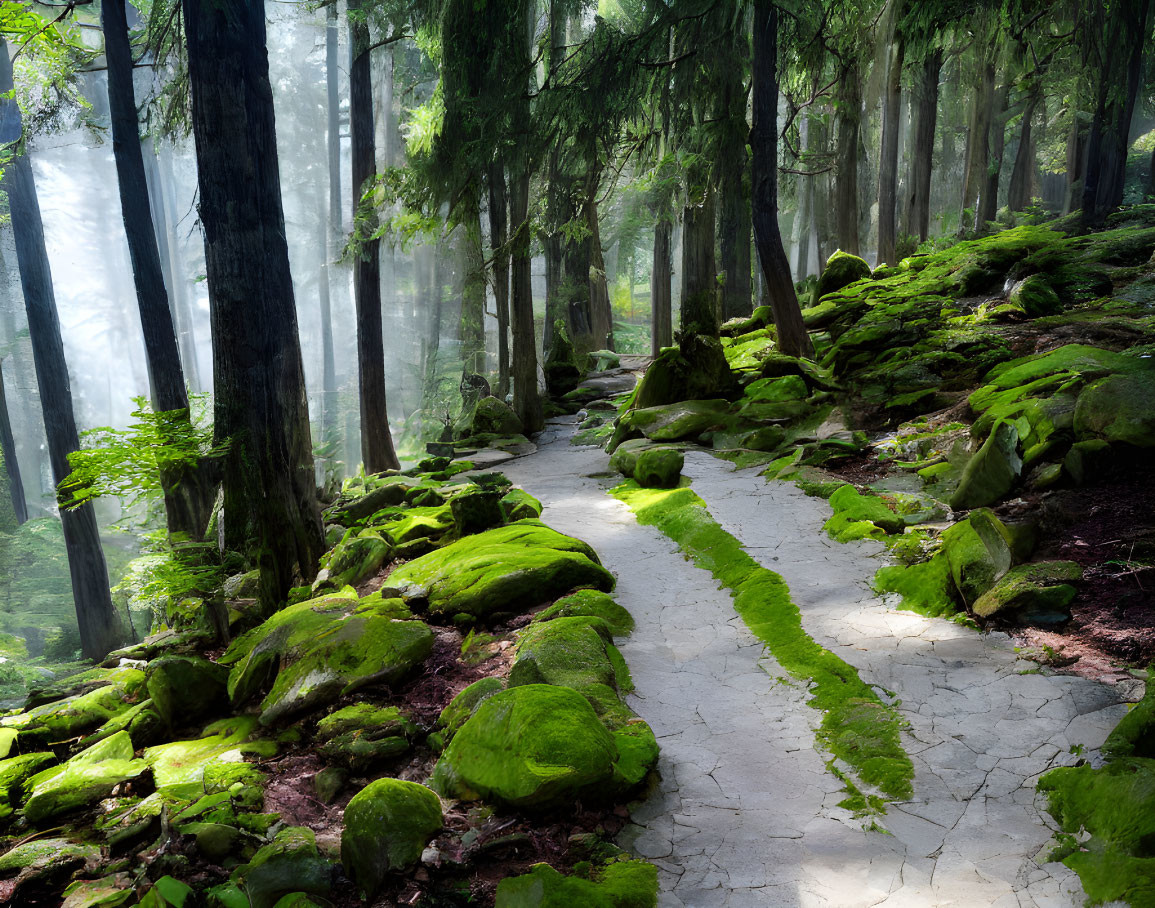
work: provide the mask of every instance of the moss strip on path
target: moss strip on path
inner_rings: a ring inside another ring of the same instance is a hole
[[[894,800],[910,798],[914,766],[900,743],[901,718],[859,677],[855,669],[811,639],[802,627],[800,612],[782,578],[753,559],[732,536],[713,519],[702,500],[686,484],[671,490],[645,489],[630,480],[609,492],[632,509],[640,523],[653,525],[676,542],[687,555],[733,593],[736,611],[786,671],[797,679],[811,682],[809,705],[823,712],[818,738],[824,748],[852,769],[858,780]],[[883,811],[883,799],[864,795],[832,765],[831,769],[847,783],[852,796],[842,805],[860,812]]]

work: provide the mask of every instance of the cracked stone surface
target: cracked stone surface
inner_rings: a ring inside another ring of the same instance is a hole
[[[821,529],[830,512],[826,502],[700,453],[688,454],[685,471],[717,520],[762,564],[785,577],[809,635],[854,666],[910,723],[902,739],[916,769],[913,799],[892,804],[873,830],[838,805],[845,793],[814,744],[819,714],[807,706],[805,686],[787,676],[734,613],[731,596],[655,528],[638,525],[627,507],[606,494],[608,459],[598,448],[569,446],[572,422],[557,420],[540,437],[538,453],[503,465],[503,473],[544,502],[544,520],[591,543],[619,581],[615,596],[636,618],[636,632],[620,643],[637,687],[630,703],[652,726],[662,747],[658,788],[635,810],[619,844],[658,865],[662,906],[1040,906],[1079,906],[1085,899],[1077,876],[1061,864],[1035,862],[1053,835],[1034,781],[1049,768],[1093,756],[1126,709],[1113,687],[1071,676],[1030,674],[1037,666],[1018,659],[1006,634],[980,634],[949,622],[896,610],[870,592],[868,583],[885,552],[879,543],[836,544]]]

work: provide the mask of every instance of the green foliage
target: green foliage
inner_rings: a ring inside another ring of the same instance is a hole
[[[60,484],[57,495],[62,507],[74,509],[101,497],[116,497],[120,502],[126,518],[137,525],[157,525],[163,497],[162,474],[179,476],[196,467],[205,458],[223,453],[223,446],[212,446],[212,427],[208,425],[208,395],[199,395],[192,398],[192,416],[184,410],[154,413],[143,397],[134,398],[133,422],[124,430],[106,427],[87,430],[82,435],[82,449],[69,455],[72,471]]]

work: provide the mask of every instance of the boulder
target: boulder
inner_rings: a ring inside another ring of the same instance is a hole
[[[540,517],[543,509],[541,502],[524,490],[519,488],[514,488],[505,494],[500,501],[502,511],[507,522],[512,522],[524,519],[531,519]]]
[[[555,322],[553,338],[543,366],[547,389],[551,396],[559,397],[575,389],[583,378],[585,370],[579,367],[576,353],[570,340],[563,320],[559,319]]]
[[[390,778],[373,781],[352,798],[345,810],[341,846],[341,858],[347,875],[371,900],[388,873],[402,870],[418,862],[426,845],[443,827],[443,818],[440,800],[433,791],[417,783]]]
[[[458,731],[434,769],[430,785],[442,795],[467,800],[482,799],[511,808],[527,810],[546,810],[568,806],[577,798],[594,799],[607,795],[618,755],[614,738],[601,722],[585,697],[566,687],[532,684],[508,689],[486,698]]]
[[[506,685],[504,679],[497,677],[486,677],[472,683],[457,694],[439,715],[438,724],[449,737],[456,733],[465,722],[469,719],[484,700],[505,689]]]
[[[671,404],[631,410],[623,418],[630,428],[638,430],[653,441],[673,441],[696,438],[703,432],[726,422],[729,410],[729,402],[721,399],[686,400]]]
[[[382,509],[404,503],[417,484],[412,478],[403,476],[393,476],[386,479],[382,485],[357,497],[339,502],[326,512],[326,521],[348,527],[371,516]]]
[[[750,450],[764,452],[773,452],[783,445],[786,439],[786,430],[780,426],[763,426],[744,435],[740,441],[740,446]]]
[[[1014,424],[1004,421],[996,424],[985,442],[964,469],[957,488],[949,501],[954,510],[966,510],[993,504],[1012,490],[1022,471],[1022,460],[1018,453],[1019,433]]]
[[[147,685],[152,710],[170,727],[190,724],[228,705],[227,683],[230,669],[198,656],[165,656],[150,662],[146,671]]]
[[[811,305],[816,306],[828,294],[841,290],[853,283],[871,276],[871,268],[863,259],[857,256],[837,250],[829,258],[814,288]]]
[[[360,535],[345,539],[336,545],[321,561],[321,568],[313,585],[314,592],[329,589],[339,590],[347,585],[355,586],[374,576],[388,560],[393,550],[393,545],[374,532],[365,532]]]
[[[623,636],[631,633],[634,628],[634,621],[629,612],[606,593],[595,590],[580,590],[559,600],[533,617],[533,623],[548,621],[560,617],[594,617],[602,619],[613,636]]]
[[[736,385],[720,341],[716,338],[699,335],[688,335],[675,347],[665,348],[650,365],[636,388],[633,405],[641,409],[688,400],[714,398],[730,392]]]
[[[1008,620],[1019,624],[1050,625],[1065,623],[1071,618],[1070,604],[1078,591],[1066,581],[1076,581],[1082,578],[1082,569],[1075,562],[1041,562],[1021,565],[1010,569],[997,583],[974,602],[972,610],[977,617],[987,620],[994,619]]]
[[[441,617],[462,615],[482,618],[497,613],[516,613],[580,587],[593,587],[607,591],[613,589],[614,579],[601,565],[594,551],[581,541],[557,532],[537,520],[527,519],[463,539],[402,565],[389,578],[390,584],[411,599],[426,599],[430,613]]]
[[[1034,274],[1016,283],[1009,294],[1008,303],[1022,310],[1030,318],[1055,314],[1061,310],[1062,305],[1059,297],[1044,274]]]
[[[1074,423],[1076,437],[1081,440],[1098,439],[1112,443],[1121,443],[1143,448],[1155,448],[1155,368],[1125,374],[1116,374],[1096,382],[1088,387],[1080,394],[1075,408]]]
[[[969,608],[1000,579],[1010,570],[1015,558],[1011,531],[990,511],[984,509],[973,512],[969,517],[946,530],[942,535],[942,544],[954,585],[964,604]]]
[[[327,897],[332,888],[335,865],[324,857],[317,848],[314,832],[308,828],[290,826],[279,831],[272,842],[259,850],[248,863],[240,866],[232,873],[232,881],[244,891],[252,908],[273,908],[284,895],[301,892]]]
[[[836,540],[843,542],[884,533],[901,533],[906,525],[902,517],[896,514],[878,496],[859,493],[853,485],[847,484],[837,489],[828,500],[835,514],[823,525],[827,533]]]
[[[396,707],[380,708],[362,702],[344,708],[322,719],[318,724],[317,739],[322,742],[318,750],[323,757],[346,766],[353,771],[362,771],[383,760],[402,754],[409,749],[409,739],[416,731],[416,727]]]
[[[510,670],[508,682],[510,688],[530,684],[547,684],[569,687],[591,696],[595,700],[604,699],[607,693],[616,699],[617,673],[614,663],[623,664],[620,655],[613,646],[608,626],[599,618],[577,616],[556,618],[550,621],[533,624],[520,633],[515,660]],[[616,659],[610,656],[612,649]]]
[[[0,760],[0,821],[5,820],[13,814],[21,803],[25,782],[31,777],[52,764],[56,763],[56,756],[50,752],[35,752]]]
[[[29,709],[25,712],[0,718],[0,728],[16,729],[21,747],[26,750],[40,744],[49,744],[81,737],[95,730],[113,718],[132,709],[135,702],[144,691],[146,673],[134,668],[123,668],[110,671],[96,670],[99,679],[91,684],[80,681],[76,682],[84,692],[74,694]]]
[[[151,768],[157,789],[171,797],[192,800],[204,795],[231,789],[238,781],[244,786],[258,786],[264,775],[243,760],[245,752],[273,756],[277,746],[271,742],[252,740],[258,724],[257,719],[248,715],[222,720],[207,727],[200,738],[170,742],[145,749],[141,759]]]
[[[24,807],[24,813],[30,823],[37,825],[102,800],[108,796],[116,786],[139,776],[149,768],[147,762],[133,758],[134,750],[128,732],[120,732],[81,752],[63,764],[41,771],[27,780],[25,786],[30,793]]]
[[[501,505],[502,491],[475,487],[465,490],[451,498],[450,504],[453,520],[459,535],[464,536],[482,532],[491,528],[501,526],[505,521],[505,515]]]
[[[227,683],[231,701],[238,705],[268,687],[259,721],[266,725],[290,715],[322,706],[369,684],[394,683],[423,662],[433,649],[433,633],[422,621],[414,620],[402,601],[375,594],[359,599],[353,594],[336,594],[286,607],[256,628],[236,639],[219,661],[233,666]]]
[[[512,408],[496,397],[490,396],[482,398],[477,402],[469,428],[469,436],[489,434],[502,436],[521,435],[524,430],[523,424]]]
[[[1074,443],[1064,457],[1061,469],[1077,485],[1082,485],[1089,480],[1092,480],[1110,466],[1115,457],[1109,443],[1101,439],[1090,439]]]
[[[657,866],[645,861],[631,860],[611,862],[590,878],[563,875],[546,863],[535,864],[527,874],[504,879],[499,883],[496,894],[495,908],[570,908],[577,905],[586,908],[654,908],[658,902]]]
[[[649,488],[672,488],[678,485],[684,462],[683,452],[673,448],[657,448],[644,451],[638,456],[634,470],[634,477],[640,485]]]

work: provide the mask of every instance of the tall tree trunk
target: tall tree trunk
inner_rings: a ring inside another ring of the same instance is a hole
[[[1086,160],[1087,126],[1079,121],[1078,110],[1072,111],[1071,126],[1068,132],[1065,158],[1066,182],[1062,215],[1067,215],[1081,204],[1084,173]]]
[[[843,252],[859,255],[858,156],[861,95],[860,73],[856,63],[842,75],[839,85],[839,102],[836,115],[837,147],[836,157],[835,214],[837,243]]]
[[[37,378],[54,481],[58,485],[71,471],[67,455],[80,447],[43,228],[31,164],[26,154],[18,154],[5,165],[0,186],[7,194]],[[91,503],[75,509],[60,509],[83,655],[98,661],[124,640],[123,629],[112,603],[108,574],[95,513]],[[20,141],[22,133],[21,113],[13,94],[12,66],[5,39],[0,38],[0,133],[0,144],[9,146]]]
[[[462,283],[459,335],[462,348],[463,375],[485,374],[486,359],[484,326],[485,308],[485,290],[484,257],[481,231],[479,198],[470,191],[469,197],[462,200],[459,206],[462,218],[458,240],[460,256]]]
[[[655,226],[651,280],[651,354],[656,357],[664,347],[670,346],[673,342],[672,331],[672,225],[667,219],[659,219]]]
[[[207,390],[209,384],[202,379],[198,353],[197,330],[198,314],[193,303],[192,283],[185,268],[178,228],[177,184],[172,160],[173,152],[170,144],[157,149],[156,160],[158,171],[158,198],[163,199],[164,207],[171,215],[165,218],[167,242],[170,252],[171,301],[177,313],[176,320],[180,333],[179,338],[186,381],[190,387],[196,390]]]
[[[199,209],[204,235],[214,359],[215,434],[229,445],[224,474],[226,534],[238,535],[230,523],[241,519],[255,532],[261,603],[267,611],[278,607],[293,584],[312,579],[325,546],[315,487],[308,412],[280,189],[272,93],[269,81],[263,5],[236,0],[183,0],[199,189]]]
[[[934,142],[938,108],[939,82],[943,57],[941,49],[935,49],[924,59],[919,75],[916,92],[910,163],[909,190],[906,221],[911,231],[923,242],[929,237],[930,199]]]
[[[747,90],[742,77],[748,54],[745,31],[739,26],[733,33],[727,52],[719,55],[717,64],[722,85],[719,95],[719,118],[722,131],[721,152],[717,165],[719,172],[719,244],[724,280],[721,289],[721,320],[748,316],[752,311],[751,288],[751,218],[745,178],[748,166],[746,150],[749,130],[746,118]],[[736,22],[745,22],[739,16]]]
[[[960,232],[974,228],[979,214],[980,196],[984,194],[987,182],[990,146],[989,142],[992,112],[994,105],[996,71],[993,38],[990,46],[983,44],[980,48],[981,57],[978,63],[978,78],[975,86],[968,133],[967,152],[961,206],[964,213],[960,218]]]
[[[886,84],[883,101],[878,194],[878,263],[895,264],[897,232],[896,226],[898,194],[897,189],[898,161],[900,139],[901,75],[904,63],[905,48],[902,33],[896,27],[889,45],[887,60]],[[896,21],[902,16],[904,4],[899,0],[891,13]]]
[[[799,282],[803,281],[809,273],[809,262],[811,250],[811,238],[814,231],[814,213],[813,208],[815,177],[798,176],[797,192],[800,197],[797,208],[798,228],[796,232],[797,238],[797,257],[795,267],[795,279]],[[807,115],[802,118],[799,128],[799,144],[804,163],[808,158],[810,150],[811,117]]]
[[[1101,223],[1108,213],[1122,202],[1124,189],[1131,123],[1142,77],[1144,52],[1150,45],[1148,22],[1153,0],[1121,0],[1112,10],[1103,52],[1109,63],[1101,68],[1098,101],[1088,140],[1087,164],[1082,197],[1082,222],[1089,225]]]
[[[587,225],[590,231],[589,242],[590,265],[589,270],[589,294],[592,335],[598,349],[614,350],[613,323],[613,312],[608,287],[605,264],[600,237],[600,228],[596,198],[591,196],[587,200],[584,207]]]
[[[832,252],[833,238],[833,226],[830,214],[831,204],[831,178],[828,172],[812,178],[813,188],[813,208],[817,259],[820,270]],[[811,124],[810,146],[825,154],[829,147],[829,132],[821,118]]]
[[[28,513],[14,438],[9,417],[2,367],[2,361],[0,361],[0,450],[9,484],[9,495],[15,519],[18,524],[22,524],[28,520]]]
[[[539,431],[545,426],[538,381],[538,369],[533,310],[529,212],[529,197],[531,170],[529,150],[530,135],[523,133],[518,135],[510,170],[511,283],[512,362],[511,367],[515,410],[527,434]],[[514,42],[515,53],[511,62],[513,72],[529,74],[531,70],[530,49],[533,33],[535,4],[529,0],[519,0],[516,21],[524,26],[523,40]],[[518,94],[513,121],[520,130],[528,130],[530,125],[529,96]]]
[[[717,336],[718,332],[718,310],[716,268],[714,255],[715,237],[714,193],[708,187],[700,204],[689,204],[684,208],[683,223],[681,317],[682,332]]]
[[[1032,128],[1032,123],[1037,106],[1041,98],[1041,93],[1033,92],[1023,113],[1018,147],[1008,190],[1008,206],[1013,211],[1022,211],[1029,206],[1034,195],[1035,155],[1035,146]]]
[[[564,324],[567,319],[567,301],[563,292],[564,278],[564,254],[561,233],[547,233],[542,239],[545,263],[546,309],[543,327],[543,348],[547,356],[552,346],[556,321],[561,320]]]
[[[133,62],[128,35],[125,0],[104,0],[101,9],[107,64],[107,78],[113,148],[123,220],[132,269],[147,361],[153,411],[170,413],[186,427],[190,426],[189,405],[172,313],[166,288],[151,210],[133,90]],[[181,469],[166,468],[161,475],[169,532],[200,540],[207,528],[215,497],[215,486],[204,465]]]
[[[509,391],[510,377],[509,346],[509,319],[510,259],[508,247],[508,220],[505,172],[503,164],[499,159],[490,164],[488,180],[490,232],[493,254],[494,292],[498,333],[498,397],[504,400]]]
[[[778,9],[771,0],[754,0],[753,104],[752,151],[752,201],[754,233],[759,258],[766,280],[777,333],[778,350],[789,355],[810,357],[814,355],[813,345],[804,325],[778,223],[777,180],[777,101],[778,97],[777,58]]]
[[[322,270],[321,280],[320,307],[322,354],[322,383],[321,438],[323,443],[331,441],[337,430],[338,390],[337,386],[331,310],[332,270],[339,255],[340,238],[343,233],[340,142],[340,108],[338,79],[339,39],[339,24],[337,6],[335,1],[326,8],[326,83],[328,206],[325,235],[326,263]]]
[[[380,239],[371,239],[364,242],[354,264],[354,292],[356,305],[362,461],[367,474],[400,467],[389,429],[385,380],[380,269]],[[359,14],[362,0],[351,0],[348,4],[351,54],[350,79],[350,128],[352,148],[352,179],[354,213],[360,208],[360,198],[376,175],[369,25]]]
[[[1004,158],[1009,86],[1005,79],[996,92],[988,137],[990,148],[989,152],[986,183],[980,200],[979,223],[984,224],[997,219],[999,186]]]

